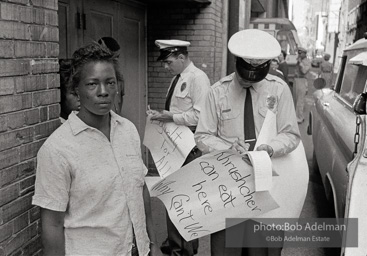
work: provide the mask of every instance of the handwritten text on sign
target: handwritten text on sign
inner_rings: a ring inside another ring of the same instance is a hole
[[[166,123],[151,119],[149,115],[147,119],[143,144],[149,148],[160,176],[163,178],[174,172],[180,168],[184,162],[189,153],[195,145],[194,136],[190,129],[186,126],[178,125],[172,122]]]
[[[196,159],[176,172],[155,184],[151,190],[151,195],[160,198],[165,205],[171,219],[182,236],[188,241],[216,232],[225,228],[225,218],[249,218],[258,216],[278,207],[276,203],[268,192],[255,192],[254,175],[252,167],[242,160],[241,156],[233,153],[229,151],[217,151],[206,155]]]

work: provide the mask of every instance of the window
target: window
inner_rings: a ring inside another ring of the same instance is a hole
[[[347,63],[345,69],[345,71],[343,75],[342,82],[340,90],[340,96],[347,102],[352,105],[357,95],[363,92],[366,85],[367,73],[367,67],[360,65],[355,65],[348,62],[351,58],[362,52],[361,50],[359,51],[355,51],[348,55]]]
[[[335,87],[335,91],[338,93],[340,93],[341,83],[342,85],[342,80],[346,64],[347,56],[343,56],[341,60],[339,71],[336,79]]]
[[[277,39],[280,45],[282,50],[283,50],[288,54],[295,55],[296,49],[297,49],[296,42],[293,35],[291,31],[279,31],[277,35]]]

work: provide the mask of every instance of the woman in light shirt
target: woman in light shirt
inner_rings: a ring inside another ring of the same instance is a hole
[[[140,139],[135,126],[128,120],[119,116],[111,110],[116,92],[116,84],[122,79],[119,69],[116,55],[103,45],[92,43],[76,51],[73,55],[70,84],[80,99],[80,109],[78,113],[72,112],[67,121],[58,128],[46,141],[38,152],[35,192],[32,203],[41,207],[42,235],[45,255],[131,255],[133,246],[133,238],[135,234],[139,255],[159,255],[155,242],[150,207],[150,196],[144,181],[147,170],[141,158]]]

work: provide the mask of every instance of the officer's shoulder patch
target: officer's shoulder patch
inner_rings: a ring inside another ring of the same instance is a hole
[[[225,77],[224,76],[221,80],[220,78],[220,82],[229,82],[233,80],[235,73],[233,73],[229,75]]]
[[[281,78],[277,76],[270,74],[268,74],[265,78],[265,80],[275,82],[278,84],[278,83],[284,86],[285,84],[286,86],[286,82]]]
[[[225,77],[222,78],[210,87],[214,88],[224,87],[228,86],[233,79],[233,74],[232,74],[230,75],[229,75]]]

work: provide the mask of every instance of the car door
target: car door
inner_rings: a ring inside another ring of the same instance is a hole
[[[356,156],[348,166],[349,176],[349,185],[346,198],[346,203],[345,218],[357,218],[358,222],[358,229],[347,226],[347,231],[345,234],[346,241],[351,240],[357,240],[358,244],[358,247],[349,247],[343,248],[345,256],[365,255],[367,251],[367,243],[365,242],[367,239],[367,204],[365,202],[367,183],[367,160],[366,156],[367,138],[366,133],[367,121],[366,114],[360,116],[359,122],[360,124],[358,130],[359,138],[359,142],[357,146],[357,152]],[[366,92],[367,82],[367,42],[366,44],[365,51],[350,60],[351,63],[357,65],[358,69],[356,82],[358,86],[364,88],[364,92]],[[365,103],[364,108],[366,109]]]
[[[343,67],[339,73],[336,90],[334,91],[326,89],[316,92],[320,94],[316,103],[315,126],[313,130],[315,134],[313,138],[315,152],[317,160],[324,183],[331,188],[328,197],[334,197],[335,209],[337,217],[343,217],[345,204],[345,197],[348,181],[347,164],[353,159],[354,145],[354,138],[356,127],[356,118],[352,108],[353,103],[357,95],[363,91],[364,86],[358,81],[357,76],[360,72],[357,66],[347,62],[359,52],[348,51],[343,59],[344,64],[340,65]]]
[[[325,90],[316,105],[318,115],[315,116],[314,121],[315,125],[313,129],[314,134],[313,138],[315,153],[327,195],[328,199],[334,199],[337,217],[342,217],[343,208],[344,202],[343,201],[347,180],[347,174],[346,169],[347,163],[351,161],[353,149],[353,143],[354,130],[346,126],[345,123],[355,122],[355,117],[351,110],[347,108],[335,91]]]

